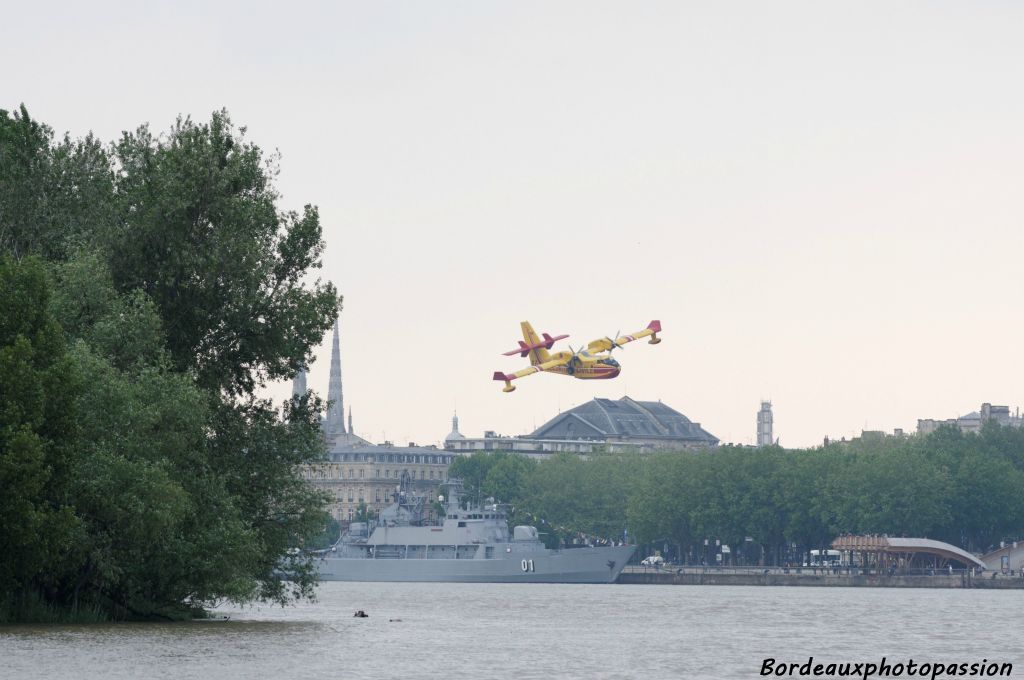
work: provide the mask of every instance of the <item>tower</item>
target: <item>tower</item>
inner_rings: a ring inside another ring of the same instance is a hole
[[[306,395],[307,389],[307,373],[305,367],[302,367],[296,374],[293,379],[292,394],[293,397]]]
[[[757,415],[757,447],[770,446],[774,443],[773,432],[773,422],[772,405],[770,401],[762,401],[760,410]]]
[[[459,427],[459,422],[457,414],[453,414],[452,423],[452,431],[446,436],[445,441],[460,440],[466,438],[459,432],[458,425]]]
[[[328,395],[329,405],[325,425],[325,432],[327,436],[342,434],[346,432],[344,421],[344,411],[340,356],[339,333],[339,324],[336,317],[334,326]]]

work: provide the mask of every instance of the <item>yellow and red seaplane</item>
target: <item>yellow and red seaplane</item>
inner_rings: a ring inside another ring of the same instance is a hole
[[[519,342],[519,348],[502,353],[506,356],[530,357],[531,366],[510,374],[495,372],[492,379],[505,382],[504,393],[516,390],[510,381],[535,373],[546,372],[570,376],[580,379],[609,379],[617,377],[621,371],[621,366],[611,355],[612,351],[636,340],[650,336],[649,344],[657,344],[662,341],[656,334],[662,331],[660,321],[654,319],[645,329],[633,334],[621,336],[617,332],[614,339],[606,337],[591,341],[586,347],[574,351],[570,345],[569,351],[550,352],[555,342],[570,337],[566,335],[552,336],[546,333],[538,336],[528,321],[522,321],[521,326],[524,340]]]

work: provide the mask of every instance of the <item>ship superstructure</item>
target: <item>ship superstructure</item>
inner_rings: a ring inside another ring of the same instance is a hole
[[[528,582],[569,583],[609,583],[614,581],[635,551],[635,545],[592,546],[557,549],[546,548],[534,526],[517,526],[509,533],[507,505],[491,502],[483,504],[465,501],[461,480],[451,479],[443,486],[439,500],[444,516],[439,524],[431,526],[428,522],[428,497],[414,493],[408,484],[402,483],[396,490],[394,503],[382,511],[373,522],[353,522],[335,545],[317,560],[321,580],[367,581]]]

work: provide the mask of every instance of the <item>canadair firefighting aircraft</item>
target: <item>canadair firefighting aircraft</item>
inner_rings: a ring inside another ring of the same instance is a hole
[[[555,342],[570,337],[566,335],[551,336],[545,332],[540,338],[527,320],[521,323],[524,340],[519,342],[519,348],[504,352],[505,356],[530,356],[531,366],[510,374],[495,372],[492,379],[505,382],[504,393],[516,390],[511,381],[534,373],[545,372],[571,376],[580,379],[611,379],[619,375],[622,366],[611,356],[613,350],[635,340],[650,336],[649,344],[657,344],[662,341],[656,334],[662,331],[660,321],[654,319],[645,329],[630,335],[620,336],[617,331],[615,338],[604,337],[590,342],[585,349],[573,350],[549,353]]]

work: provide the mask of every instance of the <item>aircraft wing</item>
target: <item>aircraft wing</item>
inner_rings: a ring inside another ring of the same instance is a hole
[[[506,379],[514,379],[524,377],[528,375],[544,371],[568,363],[568,359],[554,359],[519,370],[506,376]]]
[[[621,335],[617,338],[603,338],[592,341],[588,344],[588,351],[592,353],[606,351],[610,350],[614,347],[620,347],[631,342],[645,337],[652,336],[661,331],[661,326],[660,321],[654,320],[644,329],[635,333],[627,335]],[[656,342],[653,338],[651,342]]]
[[[494,373],[493,379],[505,382],[504,392],[512,392],[515,388],[511,383],[511,381],[522,377],[554,368],[568,363],[569,358],[558,358],[522,369],[510,374],[506,374],[500,371]]]

